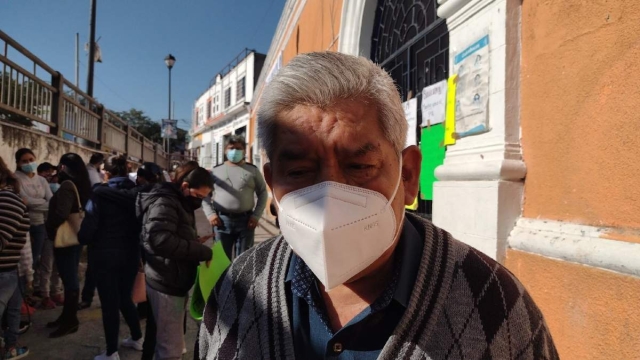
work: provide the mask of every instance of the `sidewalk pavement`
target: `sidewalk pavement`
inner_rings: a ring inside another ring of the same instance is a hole
[[[19,338],[19,343],[30,348],[28,359],[47,360],[67,360],[71,359],[90,360],[105,350],[105,342],[99,298],[96,292],[92,307],[78,312],[80,327],[77,333],[58,339],[49,339],[48,335],[52,330],[46,328],[46,323],[55,320],[61,312],[61,306],[54,310],[37,310],[32,317],[33,325],[29,331]],[[185,341],[188,352],[184,355],[182,359],[192,359],[194,346],[198,330],[198,325],[192,318],[188,317]],[[269,221],[263,218],[256,229],[256,243],[267,240],[279,234],[279,229]],[[201,210],[196,212],[196,221],[199,235],[211,234],[211,227]],[[125,348],[120,348],[119,353],[121,360],[140,360],[141,352]],[[128,326],[121,317],[120,330],[121,340],[129,336]],[[87,264],[81,263],[79,274],[82,278]],[[141,325],[144,334],[146,321],[142,320]]]

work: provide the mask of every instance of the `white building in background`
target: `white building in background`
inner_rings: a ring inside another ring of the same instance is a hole
[[[260,74],[266,55],[258,53],[253,50],[245,49],[219,72],[211,82],[209,87],[195,102],[193,113],[193,123],[189,148],[192,155],[196,156],[200,165],[209,169],[224,162],[224,144],[230,135],[243,135],[247,140],[251,139],[250,128],[250,110],[249,106],[253,98],[255,85]]]

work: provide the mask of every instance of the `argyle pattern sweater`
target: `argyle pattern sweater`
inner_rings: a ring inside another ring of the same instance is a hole
[[[399,324],[381,352],[379,359],[461,359],[559,359],[547,326],[540,311],[521,283],[503,266],[475,249],[454,239],[447,233],[426,220],[407,214],[408,218],[426,240],[416,281],[408,306]],[[291,251],[284,239],[280,236],[243,253],[231,266],[209,298],[196,347],[196,359],[294,359],[294,345],[285,282]]]

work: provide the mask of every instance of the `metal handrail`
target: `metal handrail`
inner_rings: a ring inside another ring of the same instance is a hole
[[[0,44],[5,43],[0,52],[0,109],[6,112],[15,114],[50,127],[50,133],[62,138],[63,132],[93,143],[97,150],[106,151],[115,151],[133,155],[140,160],[162,162],[167,166],[167,156],[160,145],[152,142],[89,95],[67,80],[59,73],[0,29]],[[34,67],[31,72],[9,58],[9,49],[14,50],[30,61]],[[46,72],[44,78],[38,74],[38,67]]]

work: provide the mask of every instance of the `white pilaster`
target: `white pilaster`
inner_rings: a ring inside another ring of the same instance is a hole
[[[490,132],[458,140],[456,145],[448,147],[444,164],[436,169],[436,176],[439,180],[434,186],[433,219],[435,224],[451,232],[456,238],[473,246],[501,262],[504,258],[508,236],[521,213],[523,188],[523,180],[526,174],[526,168],[521,156],[519,110],[519,40],[519,0],[440,0],[439,16],[447,18],[447,23],[450,33],[450,60],[459,51],[487,33],[490,37],[490,97],[488,107]]]

